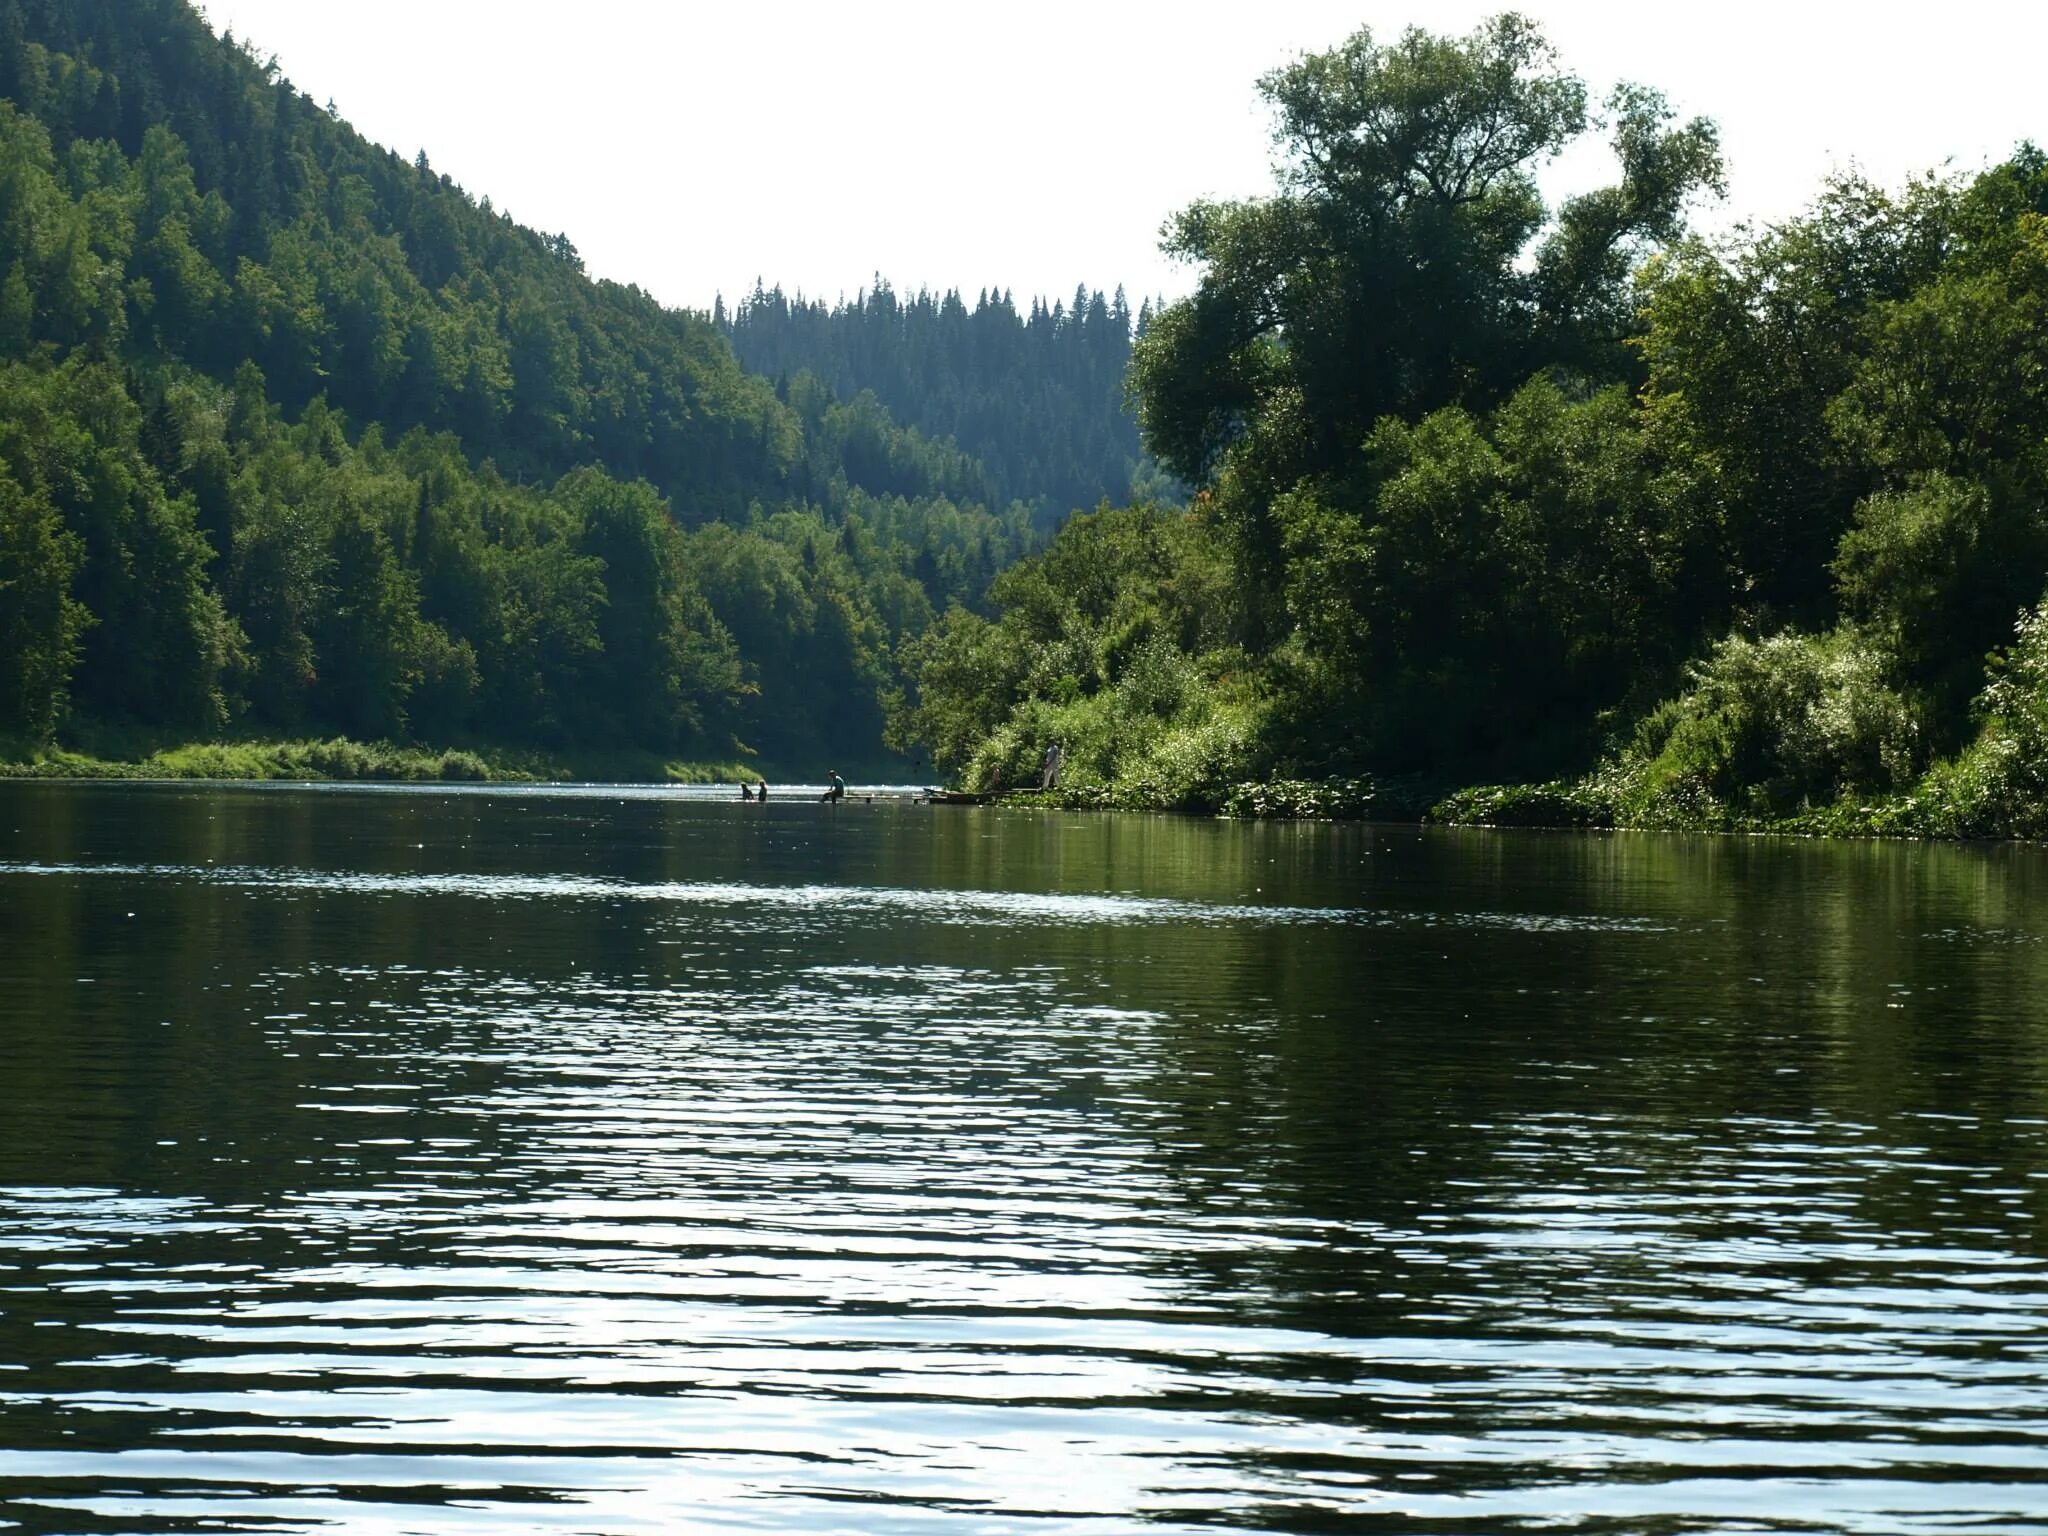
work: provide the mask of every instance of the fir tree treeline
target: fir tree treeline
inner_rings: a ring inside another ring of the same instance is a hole
[[[985,469],[982,497],[994,506],[1026,501],[1041,529],[1052,530],[1073,510],[1138,499],[1175,499],[1179,488],[1145,453],[1124,390],[1133,345],[1151,324],[1149,300],[1133,314],[1121,286],[1112,295],[1078,286],[1070,301],[1034,299],[1021,314],[1008,289],[983,289],[970,308],[958,291],[902,298],[879,276],[871,289],[832,305],[758,285],[728,315],[722,299],[712,314],[746,367],[769,377],[814,376],[846,400],[870,392],[896,420],[959,446]]]
[[[1835,183],[1803,217],[1718,246],[1685,233],[1687,203],[1720,183],[1713,125],[1677,122],[1654,91],[1624,85],[1598,111],[1528,22],[1510,14],[1463,38],[1360,35],[1265,77],[1284,159],[1271,197],[1188,208],[1169,227],[1169,244],[1201,267],[1197,293],[1155,317],[1133,360],[1146,443],[1198,489],[1189,513],[1141,506],[1076,519],[1045,552],[997,578],[992,619],[954,611],[911,646],[915,687],[892,724],[977,783],[1019,782],[1051,739],[1064,741],[1070,782],[1141,804],[1217,805],[1235,782],[1298,775],[1571,781],[1468,797],[1462,810],[1486,816],[1718,826],[1777,820],[1970,834],[2048,831],[2048,228],[2048,159],[2031,147],[1975,178],[1927,178],[1893,194],[1852,178]],[[1619,168],[1612,186],[1547,208],[1532,173],[1602,119]]]
[[[69,713],[195,734],[228,724],[605,748],[874,752],[895,649],[950,601],[972,602],[1035,538],[1026,506],[990,510],[988,472],[952,444],[898,424],[872,396],[844,399],[814,380],[752,377],[711,322],[585,275],[569,241],[524,229],[430,169],[371,145],[179,0],[0,0],[0,732],[42,739]]]

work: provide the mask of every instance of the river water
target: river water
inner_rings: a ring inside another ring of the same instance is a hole
[[[715,798],[666,792],[0,785],[0,1527],[38,1532],[568,1532],[1681,1531],[2048,1531],[2048,862],[2030,849],[1456,832]]]

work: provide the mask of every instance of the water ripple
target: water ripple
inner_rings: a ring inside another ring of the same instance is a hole
[[[1670,926],[1647,918],[1555,913],[1444,912],[1206,902],[1154,897],[1022,891],[720,882],[637,882],[594,876],[482,873],[406,873],[113,863],[73,864],[0,862],[0,876],[120,876],[254,890],[342,895],[454,896],[493,901],[633,901],[742,910],[785,910],[856,917],[907,915],[934,922],[965,925],[1301,924],[1554,932],[1667,932]]]
[[[683,1530],[1121,1533],[1219,1530],[1950,1533],[2048,1530],[2048,1050],[2030,944],[1958,945],[1957,932],[2027,932],[2024,910],[1946,908],[1849,941],[1875,897],[1812,916],[1821,885],[1680,904],[1627,862],[1560,879],[1556,858],[1647,858],[1636,844],[1457,840],[1458,858],[1526,857],[1510,890],[1473,862],[1421,879],[1304,881],[1299,904],[977,889],[973,849],[929,888],[847,876],[779,886],[690,846],[669,866],[703,878],[337,871],[284,849],[207,864],[199,835],[156,859],[0,863],[0,931],[20,946],[0,1006],[0,1525],[31,1532],[624,1533]],[[1896,997],[1948,999],[1924,1026]]]

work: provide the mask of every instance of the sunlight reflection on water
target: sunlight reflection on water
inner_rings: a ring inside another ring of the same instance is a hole
[[[489,900],[585,900],[640,901],[752,911],[763,907],[856,916],[902,914],[949,923],[1120,924],[1165,923],[1328,923],[1367,926],[1502,928],[1533,931],[1661,932],[1668,927],[1642,918],[1574,914],[1402,911],[1192,902],[1177,899],[998,890],[873,888],[709,882],[635,883],[594,877],[487,874],[398,874],[232,867],[112,864],[68,865],[0,863],[0,876],[121,876],[288,892],[466,896]]]
[[[2015,1530],[2048,1527],[2048,1110],[2035,949],[1952,936],[2032,930],[2020,895],[1896,894],[1903,866],[1765,865],[1703,881],[1665,843],[1315,843],[1271,905],[1199,870],[1233,850],[1296,846],[1148,829],[1181,864],[1099,870],[1114,896],[1043,887],[1087,878],[1071,847],[1005,832],[1019,890],[985,884],[983,823],[881,821],[802,846],[771,881],[711,808],[623,808],[629,851],[660,833],[690,878],[650,878],[637,852],[535,868],[389,867],[425,814],[390,795],[318,798],[322,822],[297,843],[275,799],[194,796],[203,824],[120,829],[132,856],[18,840],[0,869],[0,911],[15,949],[0,1029],[0,1517],[31,1531],[1198,1530]],[[881,836],[916,844],[923,885],[871,879]],[[434,811],[480,842],[500,810],[476,796]]]

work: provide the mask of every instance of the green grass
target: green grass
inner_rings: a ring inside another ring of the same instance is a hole
[[[65,743],[43,744],[0,738],[0,778],[173,780],[449,782],[527,782],[550,781],[730,783],[760,778],[758,770],[741,763],[673,759],[653,752],[546,753],[490,748],[446,748],[355,741],[344,738],[280,740],[239,739],[204,742],[168,742],[135,730],[84,725]]]
[[[178,745],[131,757],[107,757],[57,746],[10,751],[0,761],[0,776],[44,778],[239,780],[338,780],[475,782],[532,777],[473,752],[355,742],[339,738],[325,740],[212,742]]]

